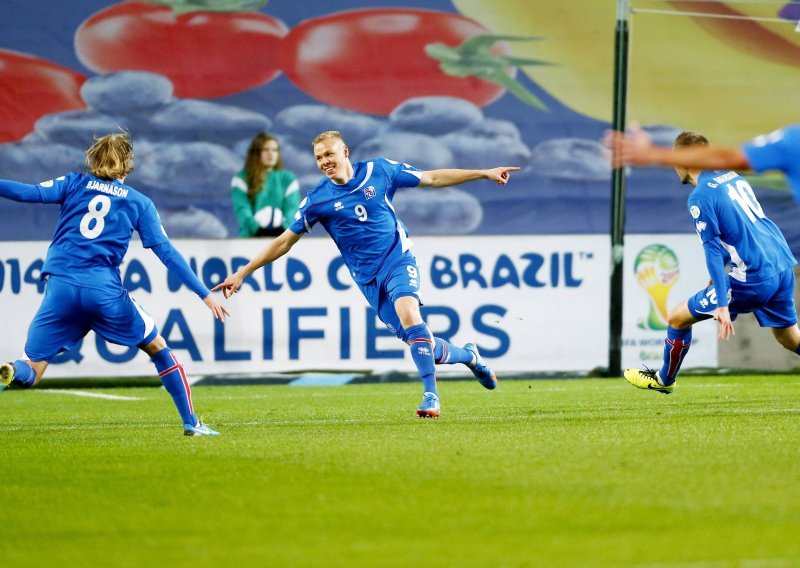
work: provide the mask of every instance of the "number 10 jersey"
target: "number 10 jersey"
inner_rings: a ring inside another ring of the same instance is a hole
[[[750,185],[734,171],[704,171],[699,175],[697,186],[688,198],[689,211],[695,223],[695,228],[702,241],[718,240],[730,257],[731,268],[730,277],[744,283],[757,283],[769,279],[794,266],[796,262],[783,235],[775,224],[765,215]]]

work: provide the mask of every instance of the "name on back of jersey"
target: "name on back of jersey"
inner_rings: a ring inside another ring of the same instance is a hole
[[[100,192],[118,197],[126,198],[129,191],[127,188],[117,186],[111,183],[106,183],[95,180],[90,180],[85,188],[100,191]]]

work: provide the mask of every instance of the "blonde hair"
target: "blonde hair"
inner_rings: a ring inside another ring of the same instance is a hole
[[[340,132],[335,130],[329,130],[331,131],[326,131],[319,134],[312,140],[312,146],[314,146],[318,143],[323,140],[334,138],[338,138],[340,140],[346,145],[346,143]]]
[[[128,131],[123,131],[119,133],[111,134],[96,139],[95,143],[86,151],[86,164],[91,174],[102,179],[121,179],[134,171],[134,155],[132,143]]]

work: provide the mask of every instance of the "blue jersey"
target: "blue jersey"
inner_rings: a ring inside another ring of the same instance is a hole
[[[67,175],[37,185],[41,202],[62,204],[56,230],[42,270],[43,275],[57,275],[87,287],[101,287],[110,279],[119,283],[119,267],[128,248],[134,230],[139,233],[144,247],[149,248],[169,241],[163,229],[157,212],[151,200],[134,189],[115,180],[105,180],[86,174],[74,172]]]
[[[694,220],[697,232],[704,244],[718,242],[730,258],[730,277],[742,283],[757,283],[769,279],[794,266],[796,262],[781,232],[773,222],[766,217],[749,184],[734,171],[709,171],[699,174],[697,186],[688,198],[689,211]],[[712,272],[712,278],[719,291],[726,289],[722,282],[717,282]]]
[[[302,202],[293,222],[289,229],[298,235],[309,231],[318,222],[323,225],[336,244],[355,281],[361,285],[373,280],[383,267],[399,259],[411,246],[405,226],[397,216],[391,202],[397,188],[418,186],[421,178],[421,171],[406,164],[382,158],[353,163],[354,176],[347,184],[339,185],[326,178],[310,191]]]
[[[757,172],[769,170],[779,170],[785,172],[796,201],[800,206],[800,124],[789,126],[766,135],[759,136],[744,145],[742,149],[746,156],[750,167]]]

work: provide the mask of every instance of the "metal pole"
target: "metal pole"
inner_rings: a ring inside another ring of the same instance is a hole
[[[623,278],[624,235],[625,217],[625,167],[619,167],[612,170],[611,219],[611,255],[609,339],[608,377],[617,377],[622,375]],[[624,131],[626,122],[627,82],[629,41],[629,0],[617,0],[617,13],[615,35],[615,48],[613,102],[613,115],[612,126],[614,130]]]

